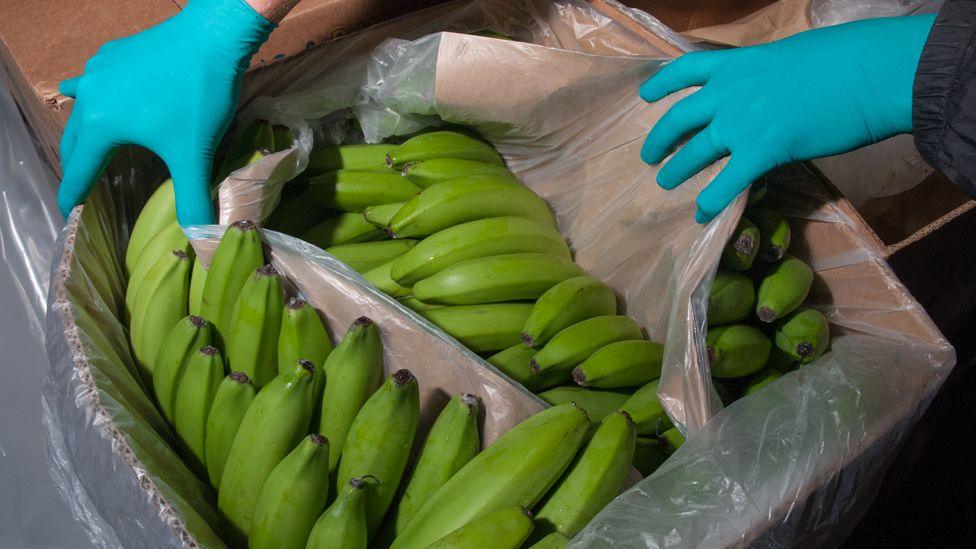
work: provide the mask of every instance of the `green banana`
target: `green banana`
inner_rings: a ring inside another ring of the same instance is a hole
[[[393,549],[421,549],[441,538],[463,525],[489,513],[515,505],[531,509],[553,485],[567,468],[581,445],[590,426],[585,411],[573,404],[563,404],[541,411],[526,419],[503,435],[464,466],[421,507],[393,543]]]
[[[658,442],[664,454],[669,456],[682,446],[685,441],[685,438],[677,428],[673,427],[664,432],[658,439]]]
[[[176,223],[175,194],[172,179],[167,179],[158,186],[141,210],[131,230],[124,260],[124,270],[126,277],[129,277],[140,256],[150,241],[166,227]]]
[[[471,221],[441,230],[422,240],[397,260],[391,271],[391,277],[404,284],[411,284],[436,274],[442,270],[463,261],[488,256],[518,253],[541,253],[571,260],[570,252],[562,236],[549,225],[519,217],[497,217]]]
[[[226,538],[232,545],[243,545],[251,528],[256,502],[268,476],[277,464],[297,445],[307,432],[311,413],[311,391],[313,387],[314,366],[306,361],[300,361],[292,372],[280,375],[259,391],[244,415],[227,456],[218,493],[218,508]]]
[[[529,347],[541,346],[562,330],[585,319],[616,314],[616,298],[612,289],[601,281],[591,276],[581,276],[566,280],[551,288],[538,299],[522,331],[521,339]]]
[[[409,200],[390,221],[389,230],[396,238],[426,236],[465,222],[494,217],[510,216],[524,217],[555,228],[556,223],[546,203],[531,190],[509,178],[486,175],[477,175],[441,182],[430,186]]]
[[[636,441],[633,465],[645,478],[650,475],[669,457],[661,450],[658,438],[637,436]]]
[[[804,364],[814,361],[821,356],[826,349],[830,338],[829,324],[825,315],[816,309],[800,307],[783,319],[776,329],[775,336],[776,346],[787,354],[794,360]]]
[[[329,247],[324,249],[325,251],[355,270],[362,273],[370,270],[398,257],[414,246],[417,241],[410,239],[399,239],[374,242],[367,242],[344,244]]]
[[[430,277],[421,280],[413,285],[413,295],[423,301],[451,305],[468,305],[523,300],[535,300],[559,282],[584,274],[583,270],[569,259],[541,253],[516,253],[469,259],[450,266]]]
[[[636,436],[634,422],[626,412],[618,411],[612,413],[604,419],[566,474],[542,504],[534,519],[538,533],[544,535],[557,530],[568,536],[574,536],[605,506],[618,495],[630,470],[635,450]]]
[[[553,532],[540,540],[529,547],[529,549],[564,549],[570,542],[570,538],[559,532]]]
[[[136,296],[139,292],[146,276],[160,258],[167,256],[174,250],[180,250],[189,257],[192,257],[193,249],[181,228],[176,222],[164,228],[161,232],[150,240],[129,275],[124,302],[126,321],[131,324]]]
[[[352,213],[342,213],[328,218],[313,227],[301,235],[302,239],[321,248],[325,249],[331,246],[344,244],[376,241],[386,237],[386,232],[364,219],[363,214],[354,212]]]
[[[277,124],[272,126],[274,147],[272,151],[277,152],[291,148],[294,140],[293,134],[288,127],[284,125]]]
[[[191,315],[199,315],[201,311],[207,273],[208,272],[202,261],[197,256],[194,261],[191,273],[191,280],[189,294],[188,310]]]
[[[315,522],[324,510],[329,491],[329,471],[327,466],[331,447],[326,437],[316,434],[311,434],[277,464],[268,477],[258,498],[254,511],[253,524],[248,537],[248,548],[253,549],[303,549]]]
[[[441,305],[425,303],[413,297],[398,298],[398,300],[402,305],[415,312],[421,312],[445,307]]]
[[[312,201],[304,192],[280,202],[264,222],[263,226],[271,230],[298,237],[309,231],[318,224],[325,221],[331,211]]]
[[[379,172],[363,170],[338,170],[309,178],[309,187],[306,194],[314,202],[343,212],[361,212],[367,207],[377,204],[386,204],[408,200],[422,190],[407,179],[393,172]]]
[[[368,474],[377,478],[379,482],[366,493],[366,516],[367,528],[370,536],[375,534],[393,499],[406,466],[419,420],[419,392],[417,380],[408,370],[398,370],[365,402],[349,428],[342,450],[342,457],[339,463],[337,478],[339,484],[346,484],[350,479]]]
[[[479,409],[477,398],[469,394],[457,394],[449,401],[432,426],[416,464],[398,505],[395,516],[392,520],[393,528],[396,533],[401,533],[419,508],[459,470],[478,453],[480,442],[477,422]]]
[[[174,423],[175,398],[185,367],[191,355],[201,348],[210,345],[211,334],[209,325],[202,317],[191,315],[178,321],[164,338],[157,353],[152,370],[152,387],[160,410],[165,418],[170,424]]]
[[[663,344],[644,340],[626,340],[612,343],[599,349],[573,370],[573,380],[582,387],[613,388],[639,386],[660,377],[664,350]]]
[[[212,325],[215,346],[226,349],[223,344],[228,337],[234,308],[240,291],[253,272],[264,264],[262,244],[259,231],[249,219],[232,223],[226,230],[213,256],[207,272],[200,312]]]
[[[632,394],[620,408],[620,410],[627,412],[634,421],[637,434],[642,435],[658,436],[673,425],[671,421],[660,402],[657,395],[659,380],[654,380],[645,385]]]
[[[419,313],[470,349],[476,352],[500,351],[519,343],[519,333],[531,310],[532,305],[523,303],[497,303],[479,305],[451,306],[421,311]]]
[[[395,281],[390,274],[391,268],[398,259],[393,259],[362,274],[363,278],[368,282],[372,284],[378,289],[389,295],[397,298],[402,297],[411,296],[413,292],[412,288],[408,286],[404,286]]]
[[[387,204],[375,205],[366,207],[363,212],[363,216],[366,221],[375,226],[383,228],[385,233],[385,229],[389,222],[392,218],[406,202],[401,201]]]
[[[211,346],[205,346],[193,353],[187,362],[176,393],[174,412],[174,425],[183,455],[190,468],[201,476],[206,477],[205,433],[209,413],[218,388],[224,376],[224,363],[219,351]]]
[[[321,410],[317,420],[316,430],[329,438],[335,449],[330,458],[330,470],[335,470],[350,427],[364,404],[381,385],[383,376],[383,347],[378,327],[368,317],[360,317],[350,327],[341,341],[324,362],[322,369],[325,375],[317,379],[315,398],[321,394]]]
[[[505,162],[490,144],[463,133],[452,131],[435,131],[417,135],[400,144],[386,155],[386,165],[392,168],[401,168],[407,163],[414,163],[436,158],[446,158],[478,161],[502,166]]]
[[[511,378],[529,390],[535,392],[543,390],[570,382],[570,372],[562,371],[552,371],[534,375],[531,370],[531,359],[537,351],[520,343],[516,344],[489,357],[487,361]]]
[[[740,324],[733,324],[710,328],[706,335],[706,339],[711,375],[720,378],[731,378],[749,375],[763,368],[767,361],[772,344],[769,340],[761,331],[754,327]]]
[[[365,510],[367,484],[364,479],[354,477],[348,481],[337,498],[319,518],[314,525],[306,545],[306,549],[366,549],[368,538]]]
[[[620,315],[606,315],[586,319],[563,329],[550,339],[533,357],[531,363],[532,371],[538,373],[551,369],[570,371],[602,347],[617,341],[641,339],[642,335],[640,328],[634,320],[629,317]]]
[[[747,211],[748,216],[757,226],[760,232],[760,246],[758,254],[759,258],[766,262],[774,262],[780,260],[789,248],[791,237],[791,231],[789,223],[785,216],[774,211],[764,208],[752,208]]]
[[[204,446],[206,467],[211,484],[214,488],[219,488],[224,468],[232,443],[245,414],[256,394],[256,389],[248,376],[242,372],[232,372],[219,383],[206,423]]]
[[[274,267],[269,264],[256,269],[242,287],[234,307],[227,341],[229,367],[235,371],[242,371],[251,378],[256,388],[260,389],[277,375],[279,368],[277,359],[278,341],[282,323],[283,309],[283,293],[280,276]]]
[[[751,267],[761,245],[761,236],[758,227],[750,220],[744,217],[740,221],[733,234],[723,251],[721,258],[721,266],[731,271],[745,271]]]
[[[298,360],[305,359],[317,366],[316,382],[320,386],[319,379],[325,373],[324,365],[333,348],[329,334],[318,313],[314,308],[302,299],[291,297],[284,306],[277,346],[277,370],[279,374],[287,372]],[[316,399],[320,393],[315,392]]]
[[[771,348],[770,355],[765,366],[775,369],[781,373],[785,373],[797,369],[799,365],[797,361],[789,354],[780,349],[775,343]]]
[[[524,508],[517,506],[506,507],[477,518],[455,530],[439,540],[427,546],[428,549],[518,549],[531,534],[534,526],[531,517],[531,513]]]
[[[572,402],[583,408],[593,423],[599,423],[607,416],[621,407],[631,397],[627,393],[604,390],[598,390],[569,386],[553,388],[538,394],[541,399],[554,406],[560,404]]]
[[[404,164],[400,172],[416,185],[424,188],[436,183],[451,179],[473,175],[494,175],[502,177],[515,177],[504,165],[477,161],[452,158],[432,158],[427,160]]]
[[[730,271],[719,270],[713,280],[708,301],[707,318],[709,326],[740,322],[748,318],[752,312],[755,299],[755,290],[753,282],[750,278],[743,274]]]
[[[246,127],[239,137],[232,142],[225,155],[215,182],[221,182],[233,172],[260,160],[274,151],[274,133],[272,127],[268,122],[261,120],[255,120]]]
[[[748,383],[743,391],[743,396],[746,396],[756,392],[765,386],[770,384],[782,376],[782,373],[770,367],[766,367],[751,376]]]
[[[318,174],[342,169],[353,170],[370,170],[381,171],[389,169],[386,162],[386,156],[397,147],[392,144],[362,144],[358,145],[346,145],[317,147],[313,148],[309,156],[309,162],[306,172],[313,174]]]
[[[190,278],[190,260],[182,250],[175,250],[160,258],[148,273],[140,285],[134,303],[130,331],[130,338],[133,355],[143,380],[147,386],[152,382],[152,372],[157,353],[165,338],[179,320],[187,316],[187,309]]]
[[[764,322],[772,322],[789,314],[803,303],[809,294],[813,279],[813,272],[809,265],[795,257],[787,255],[783,260],[776,264],[760,283],[756,304],[756,315]]]
[[[768,183],[767,178],[764,176],[752,183],[750,186],[749,196],[747,204],[750,207],[754,206],[762,201],[768,193]]]

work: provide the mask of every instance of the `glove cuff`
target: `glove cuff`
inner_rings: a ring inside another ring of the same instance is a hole
[[[190,32],[199,33],[194,38],[207,46],[225,61],[234,64],[241,73],[247,69],[251,58],[268,38],[277,25],[270,22],[257,12],[243,0],[190,0],[180,15],[190,21]]]

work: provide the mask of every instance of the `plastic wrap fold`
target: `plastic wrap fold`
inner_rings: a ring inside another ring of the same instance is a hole
[[[246,82],[244,118],[261,117],[289,125],[299,138],[296,146],[232,174],[219,193],[221,221],[267,215],[286,179],[305,167],[311,136],[330,143],[354,137],[373,142],[442,121],[474,127],[502,153],[509,167],[550,205],[580,265],[615,288],[626,313],[641,322],[652,339],[667,342],[659,396],[677,425],[690,434],[689,442],[661,469],[612,503],[576,540],[577,546],[652,547],[762,543],[774,545],[835,540],[868,503],[897,444],[949,371],[954,352],[859,232],[860,228],[808,172],[786,174],[800,195],[774,191],[773,196],[795,219],[797,254],[811,262],[818,274],[813,303],[827,312],[840,339],[823,359],[723,411],[708,376],[704,337],[707,289],[724,244],[744,209],[744,196],[705,228],[693,222],[695,196],[723,165],[711,166],[671,193],[654,184],[657,168],[641,163],[638,152],[648,129],[683,93],[648,106],[635,96],[639,83],[666,61],[658,50],[584,1],[455,2],[385,23],[257,72]],[[159,177],[154,168],[135,156],[117,158],[109,180],[68,222],[53,272],[48,333],[52,370],[45,396],[61,425],[64,479],[123,545],[220,545],[209,523],[210,497],[166,446],[167,430],[140,390],[118,315],[122,286],[119,262],[134,212]],[[374,317],[385,334],[388,368],[407,367],[417,372],[428,403],[440,391],[472,390],[485,400],[488,441],[542,404],[435,327],[366,285],[360,277],[317,248],[280,234],[264,232],[270,256],[299,292],[324,313],[335,335],[360,313]],[[211,251],[220,227],[195,227],[188,231],[202,257]],[[463,34],[487,28],[515,38],[511,41]],[[642,25],[654,20],[645,14],[621,12]],[[673,44],[680,42],[655,22],[651,27]]]

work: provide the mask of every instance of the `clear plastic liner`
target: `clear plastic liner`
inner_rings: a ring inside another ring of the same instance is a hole
[[[649,106],[636,97],[637,86],[665,60],[655,48],[583,1],[453,2],[386,23],[252,74],[246,85],[244,117],[260,117],[287,124],[300,137],[296,146],[233,174],[220,193],[221,221],[268,213],[282,184],[269,175],[281,168],[283,181],[306,165],[310,135],[328,141],[349,133],[349,120],[359,122],[364,142],[407,133],[435,117],[475,128],[498,149],[521,180],[549,202],[579,264],[617,290],[626,313],[640,321],[652,339],[667,342],[659,395],[670,416],[690,437],[688,443],[659,471],[616,500],[576,539],[576,545],[687,546],[758,543],[778,546],[835,539],[866,507],[889,459],[954,362],[953,351],[859,232],[859,227],[808,172],[789,175],[801,195],[772,194],[795,220],[796,252],[818,271],[811,304],[827,311],[839,339],[826,357],[723,411],[709,378],[704,339],[707,288],[723,248],[746,204],[744,195],[707,227],[694,224],[695,196],[724,164],[712,165],[673,192],[654,185],[657,169],[639,161],[639,149],[649,127],[686,91]],[[167,430],[139,387],[118,314],[123,293],[119,265],[128,229],[157,172],[140,157],[119,155],[106,184],[69,220],[54,267],[47,328],[52,371],[45,395],[68,451],[58,458],[66,484],[100,528],[124,545],[221,545],[210,525],[212,496],[177,459],[166,444]],[[315,247],[286,236],[264,232],[272,261],[324,315],[337,336],[359,314],[372,315],[384,331],[389,368],[404,366],[417,371],[422,384],[478,393],[486,402],[486,435],[489,440],[542,404],[436,328],[367,285],[360,277]],[[199,226],[188,231],[202,258],[211,251],[220,228]],[[460,34],[486,28],[514,37],[511,41]],[[633,21],[653,21],[649,16],[628,12]]]

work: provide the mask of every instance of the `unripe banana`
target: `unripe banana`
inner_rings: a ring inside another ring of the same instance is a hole
[[[411,296],[413,292],[412,288],[408,286],[404,286],[395,281],[390,274],[391,269],[397,259],[394,259],[363,273],[363,278],[381,291],[393,297],[402,297]]]
[[[421,312],[445,307],[441,305],[425,303],[413,297],[398,298],[398,300],[402,305],[415,312]]]
[[[231,372],[220,384],[215,395],[206,424],[204,449],[206,466],[211,485],[215,488],[219,488],[224,468],[232,443],[245,414],[256,394],[256,390],[248,376],[242,372]]]
[[[521,340],[529,347],[541,346],[563,329],[589,318],[600,316],[612,315],[616,313],[616,298],[612,289],[601,281],[591,276],[581,276],[566,280],[551,288],[538,299],[522,331]]]
[[[599,349],[573,370],[573,380],[582,387],[611,388],[641,386],[652,380],[660,377],[664,350],[663,344],[644,340],[626,340],[609,344]]]
[[[538,394],[541,399],[554,406],[560,404],[572,402],[583,408],[593,423],[599,423],[608,415],[621,408],[630,397],[628,393],[604,390],[588,389],[580,387],[564,386],[547,390]]]
[[[652,437],[644,437],[638,436],[636,439],[635,452],[633,466],[645,477],[650,475],[669,457],[661,450],[659,439]]]
[[[253,272],[264,264],[262,244],[259,232],[251,221],[243,220],[231,224],[226,230],[212,258],[207,274],[201,307],[201,315],[212,324],[215,347],[224,348],[225,341],[228,337],[234,308],[241,289]]]
[[[141,210],[131,231],[124,261],[125,276],[129,277],[143,251],[153,238],[169,225],[176,223],[175,194],[172,179],[167,179],[158,186]]]
[[[427,546],[428,549],[518,549],[530,535],[534,527],[530,512],[520,506],[512,506],[500,509],[477,518],[455,530],[439,540]]]
[[[368,487],[366,479],[353,478],[341,489],[337,498],[319,518],[314,525],[306,545],[306,549],[366,549],[368,538],[365,510],[366,495]]]
[[[519,342],[519,334],[532,308],[532,304],[518,303],[498,303],[492,304],[442,307],[418,312],[423,316],[470,349],[476,352],[485,352],[498,351],[513,346]]]
[[[505,164],[501,157],[490,144],[463,133],[452,131],[435,131],[417,135],[400,144],[387,154],[386,165],[392,168],[401,168],[407,163],[414,163],[436,158],[445,158],[471,160],[499,165]]]
[[[260,160],[274,151],[274,133],[270,124],[262,120],[255,120],[232,142],[225,155],[216,180],[219,184],[233,172]]]
[[[205,288],[207,270],[203,263],[199,258],[195,258],[192,266],[188,308],[190,315],[199,315],[201,311],[203,295]]]
[[[370,537],[375,534],[395,495],[408,460],[419,419],[419,391],[417,381],[408,370],[398,370],[363,405],[349,429],[343,447],[337,475],[338,484],[343,485],[353,478],[371,475],[378,479],[377,485],[368,490],[366,496],[366,515],[367,527]]]
[[[277,358],[279,334],[281,330],[283,310],[283,293],[280,277],[273,265],[267,264],[254,271],[241,289],[234,310],[227,342],[228,348],[228,360],[230,369],[243,372],[251,378],[256,388],[260,389],[278,374],[279,367]]]
[[[302,239],[323,249],[336,245],[380,240],[386,237],[386,232],[366,220],[361,213],[352,212],[337,214],[316,225],[301,235]]]
[[[775,265],[765,277],[760,284],[757,296],[756,311],[757,316],[764,322],[772,322],[789,314],[802,304],[808,296],[813,280],[813,271],[806,263],[795,257],[787,255],[784,259]]]
[[[751,376],[748,383],[743,391],[743,396],[746,396],[756,392],[767,385],[782,377],[782,373],[770,367],[766,367]]]
[[[776,346],[787,354],[794,360],[804,364],[814,361],[821,356],[826,349],[830,339],[829,323],[826,317],[820,311],[810,308],[800,307],[784,319],[776,328],[775,337]]]
[[[546,203],[531,190],[507,178],[485,175],[477,175],[444,181],[430,186],[409,200],[390,221],[389,230],[396,238],[427,236],[442,230],[465,222],[494,217],[510,216],[524,217],[555,228],[556,223]]]
[[[786,373],[794,370],[799,367],[799,363],[789,354],[780,349],[777,344],[772,345],[769,357],[766,366],[782,373]]]
[[[711,328],[706,335],[706,339],[711,375],[720,378],[731,378],[749,375],[763,368],[767,361],[772,344],[766,336],[758,329],[747,325],[733,324]]]
[[[321,409],[317,420],[316,431],[329,438],[335,449],[330,458],[330,470],[335,470],[350,427],[364,404],[381,385],[383,377],[383,349],[379,329],[369,318],[360,317],[350,327],[341,341],[327,358],[322,369],[325,375],[317,379],[316,398],[321,394]]]
[[[144,382],[148,386],[152,381],[152,371],[157,353],[165,338],[179,320],[187,316],[187,310],[190,276],[190,260],[182,250],[175,250],[161,257],[148,273],[140,285],[134,304],[130,329],[130,339],[134,358]]]
[[[658,439],[659,444],[664,454],[669,456],[682,446],[685,441],[685,438],[677,428],[673,427],[664,432]]]
[[[378,172],[362,170],[339,170],[314,176],[309,179],[308,197],[316,203],[344,212],[361,212],[367,207],[377,204],[386,204],[408,200],[422,190],[407,179],[394,172]]]
[[[487,514],[511,506],[532,508],[562,475],[580,447],[589,428],[589,421],[583,409],[568,403],[541,411],[526,419],[503,435],[461,469],[421,507],[392,545],[394,549],[421,549],[441,538],[463,525]]]
[[[616,411],[605,418],[568,471],[543,503],[535,518],[538,534],[544,535],[556,530],[568,536],[574,536],[605,506],[619,494],[624,481],[630,470],[634,455],[636,434],[633,421],[626,412]]]
[[[529,549],[564,549],[570,542],[570,538],[559,532],[553,532],[540,540],[529,547]]]
[[[362,144],[358,145],[326,146],[313,148],[309,156],[309,162],[306,172],[313,174],[318,174],[342,169],[351,170],[372,170],[381,171],[389,169],[386,162],[386,156],[397,147],[392,144]]]
[[[366,221],[375,226],[383,228],[385,233],[385,228],[393,217],[406,202],[401,200],[400,202],[378,205],[374,205],[366,207],[363,212],[363,217]]]
[[[355,270],[361,273],[368,271],[400,256],[414,246],[418,241],[410,239],[399,239],[374,242],[367,242],[344,244],[329,247],[324,249],[325,251]]]
[[[325,221],[330,214],[330,210],[314,202],[304,192],[281,201],[263,223],[265,228],[307,240],[303,235],[318,224]]]
[[[452,305],[467,305],[536,299],[559,282],[584,274],[583,270],[569,259],[541,253],[515,253],[469,259],[450,266],[432,276],[419,281],[413,285],[413,295],[422,301]]]
[[[184,457],[190,467],[202,477],[206,477],[205,434],[208,416],[215,396],[224,375],[224,363],[219,351],[210,345],[195,351],[188,360],[177,390],[174,409],[175,418],[174,423],[177,436]]]
[[[228,454],[218,491],[218,511],[221,516],[225,536],[232,545],[243,545],[250,530],[257,499],[271,471],[300,441],[307,432],[311,413],[310,394],[313,387],[314,366],[307,362],[300,362],[293,372],[277,376],[257,394],[245,413]]]
[[[730,271],[719,270],[716,274],[711,287],[708,303],[707,318],[709,326],[740,322],[749,317],[752,312],[755,299],[755,290],[753,282],[750,278],[743,274]]]
[[[273,148],[274,152],[277,152],[291,148],[294,140],[293,134],[288,127],[284,125],[277,124],[272,126],[274,147]]]
[[[314,308],[302,299],[291,297],[285,305],[278,339],[277,358],[277,370],[279,374],[287,372],[299,359],[305,359],[317,366],[316,381],[319,387],[324,384],[324,365],[333,348],[329,334],[318,313]],[[316,392],[314,397],[318,398],[320,392]]]
[[[167,421],[173,425],[175,418],[175,397],[187,363],[191,356],[203,347],[210,345],[211,335],[209,324],[201,317],[191,315],[178,321],[164,338],[157,353],[152,371],[152,387],[160,410]]]
[[[639,389],[621,406],[620,410],[627,412],[634,421],[637,434],[642,435],[658,436],[665,431],[673,426],[671,421],[660,402],[657,395],[659,380],[654,380]]]
[[[723,251],[721,262],[721,267],[734,271],[744,271],[750,269],[760,247],[760,231],[752,221],[744,217],[740,221]]]
[[[477,161],[448,158],[433,158],[423,161],[404,164],[400,172],[418,186],[424,188],[433,184],[451,179],[473,175],[493,175],[501,177],[515,177],[504,165]]]
[[[757,205],[764,199],[768,192],[768,179],[764,176],[755,181],[750,185],[749,196],[747,204],[750,207]]]
[[[416,512],[432,495],[477,454],[480,446],[480,440],[477,423],[479,408],[477,398],[469,394],[458,394],[449,401],[432,426],[392,521],[394,531],[398,534],[403,531]]]
[[[312,433],[275,466],[264,485],[256,503],[252,526],[248,540],[248,548],[253,549],[304,549],[314,524],[325,508],[329,490],[329,473],[328,466],[330,446],[326,437]]]
[[[584,320],[560,331],[535,354],[531,362],[532,371],[537,373],[552,369],[564,371],[570,371],[601,348],[616,341],[642,339],[641,328],[630,317],[619,315],[605,315]]]
[[[750,208],[747,213],[749,217],[758,227],[761,237],[758,255],[760,259],[766,262],[774,262],[780,260],[785,254],[789,247],[791,239],[791,229],[788,221],[782,214],[765,208]]]
[[[531,367],[531,359],[537,351],[520,343],[516,344],[489,357],[487,361],[493,365],[509,377],[531,391],[536,392],[567,383],[571,381],[570,373],[565,371],[552,371],[533,374]]]
[[[563,238],[552,226],[521,217],[497,217],[471,221],[441,230],[422,240],[397,260],[391,271],[393,278],[403,284],[411,284],[436,274],[442,270],[463,261],[481,257],[519,253],[541,253],[571,260],[570,252]]]
[[[189,257],[192,257],[193,249],[178,223],[173,223],[165,228],[149,241],[129,275],[126,288],[125,305],[126,320],[130,327],[136,298],[149,271],[160,259],[171,254],[175,250],[180,250]]]

